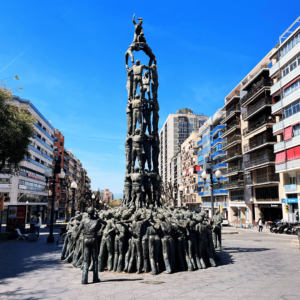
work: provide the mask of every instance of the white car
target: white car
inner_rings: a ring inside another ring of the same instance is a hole
[[[228,219],[223,217],[222,220],[222,226],[229,226],[229,222]]]

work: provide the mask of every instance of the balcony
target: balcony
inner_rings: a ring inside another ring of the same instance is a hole
[[[226,168],[227,166],[227,164],[225,163],[219,163],[213,166],[213,170]]]
[[[222,171],[222,175],[226,176],[225,175],[228,177],[228,176],[232,176],[238,174],[239,172],[243,172],[243,168],[241,166],[235,165],[235,166],[228,168]]]
[[[244,162],[245,168],[245,170],[253,168],[254,169],[258,167],[263,166],[270,164],[274,164],[275,162],[275,155],[273,154],[264,154],[258,157],[254,158],[253,158],[249,161]]]
[[[250,107],[248,107],[247,111],[242,114],[242,117],[244,121],[248,120],[250,118],[260,111],[266,107],[271,107],[272,105],[272,98],[268,97],[266,97],[262,99],[254,105]]]
[[[294,102],[300,98],[300,90],[298,87],[298,89],[286,96],[284,98],[273,105],[272,106],[272,114],[275,114],[280,113],[281,115],[281,108],[283,108],[289,105]]]
[[[218,144],[226,141],[226,139],[224,138],[219,138],[215,140],[214,140],[212,144],[211,142],[211,147],[213,147]]]
[[[225,156],[226,155],[226,151],[218,150],[220,151],[217,151],[210,156],[212,157],[210,158],[215,159],[220,156]]]
[[[230,124],[227,124],[226,129],[223,133],[221,137],[224,138],[228,135],[233,132],[237,129],[240,129],[241,127],[240,123],[234,122]]]
[[[241,142],[241,135],[234,135],[229,138],[227,138],[227,140],[223,148],[222,149],[222,150],[226,150],[237,144],[240,144]]]
[[[265,126],[267,126],[272,127],[274,123],[273,120],[269,120],[269,117],[265,115],[263,116],[254,122],[250,123],[247,128],[244,128],[243,131],[243,136],[245,137],[250,134],[255,132],[261,129]]]
[[[227,162],[232,161],[236,159],[242,158],[242,153],[240,149],[235,150],[237,151],[227,152],[227,156],[224,158],[223,163],[229,163]]]
[[[244,181],[242,180],[235,180],[237,181],[228,182],[223,184],[223,187],[227,189],[227,190],[236,189],[243,189],[244,187]]]
[[[254,180],[247,180],[246,183],[247,186],[249,186],[263,185],[268,184],[277,183],[280,181],[279,174],[270,173],[259,175],[255,177],[254,176]]]
[[[268,145],[272,145],[276,144],[276,141],[273,139],[275,139],[273,135],[269,133],[265,133],[261,136],[257,136],[257,137],[250,140],[248,140],[248,144],[244,145],[244,154],[251,152],[266,146]]]
[[[281,130],[282,130],[287,127],[292,125],[294,123],[300,119],[300,112],[297,112],[289,117],[281,121],[280,121],[273,125],[273,133],[275,133]]]
[[[212,137],[219,131],[224,129],[225,127],[225,125],[217,125],[211,132],[211,137]]]
[[[297,185],[295,184],[291,184],[293,185],[285,185],[284,188],[286,193],[292,192],[296,192],[297,190]],[[279,174],[275,174],[278,175],[279,177]]]
[[[42,127],[37,124],[33,124],[44,134],[53,142],[54,140],[55,139],[51,137],[51,135],[46,132]]]
[[[51,148],[48,144],[38,137],[39,136],[34,135],[34,138],[49,149],[52,153],[53,152],[53,148]]]
[[[237,104],[235,105],[226,112],[226,116],[225,117],[221,122],[221,124],[225,124],[228,121],[234,116],[237,114],[240,114],[241,108],[240,110],[240,106],[241,105]]]
[[[232,201],[235,201],[244,202],[244,193],[243,193],[239,195],[234,195],[230,197],[231,202]]]
[[[273,83],[274,82],[270,79],[263,78],[255,84],[253,86],[248,92],[246,95],[241,98],[241,104],[243,107],[248,105],[254,98],[264,90],[264,88],[273,86],[272,85]]]

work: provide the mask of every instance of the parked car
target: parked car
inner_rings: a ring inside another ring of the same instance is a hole
[[[229,222],[227,218],[223,217],[222,220],[222,225],[225,226],[229,226]]]

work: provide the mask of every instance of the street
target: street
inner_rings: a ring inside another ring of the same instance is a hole
[[[222,258],[217,267],[191,272],[182,272],[169,275],[161,274],[155,277],[148,274],[130,274],[100,273],[101,283],[84,285],[81,284],[81,270],[73,268],[70,264],[63,264],[60,260],[60,253],[62,245],[46,244],[48,229],[41,229],[41,234],[39,240],[33,244],[26,241],[9,241],[0,244],[0,299],[144,299],[283,299],[287,300],[299,299],[300,288],[299,284],[300,276],[299,249],[292,246],[291,240],[297,240],[297,236],[279,235],[271,234],[265,228],[263,233],[248,229],[224,228],[222,239],[224,250],[219,254]],[[225,234],[230,232],[238,232],[238,234]],[[89,283],[93,279],[90,272]]]

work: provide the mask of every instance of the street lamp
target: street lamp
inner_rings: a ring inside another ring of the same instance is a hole
[[[47,239],[47,243],[54,243],[53,229],[54,217],[54,207],[55,189],[56,183],[60,183],[56,181],[56,175],[59,174],[58,178],[59,177],[61,185],[63,184],[63,180],[65,177],[65,173],[61,167],[61,156],[56,156],[54,162],[54,166],[52,172],[48,169],[46,170],[44,174],[46,178],[46,187],[48,184],[48,182],[51,178],[52,187],[52,202],[51,207],[50,226],[49,235]],[[52,173],[53,171],[53,175],[52,177]],[[50,185],[49,188],[50,190]]]
[[[179,186],[180,198],[180,209],[182,206],[182,201],[183,189],[183,185],[181,185]]]
[[[74,212],[75,196],[75,192],[77,188],[77,183],[74,181],[73,180],[70,186],[71,191],[72,189],[72,204],[71,213],[71,217],[74,217]]]
[[[29,203],[27,199],[26,204],[26,214],[25,223],[25,227],[26,229],[27,219],[28,209],[28,205]]]
[[[214,209],[213,192],[213,177],[211,173],[211,169],[208,169],[210,174],[211,174],[210,182],[211,196],[211,202],[212,216],[210,217],[213,217],[214,213]],[[201,175],[202,178],[204,182],[204,186],[206,184],[206,180],[208,175],[206,171],[204,170]],[[218,185],[219,185],[219,181],[222,175],[221,171],[219,170],[218,169],[215,173],[215,175],[218,181]]]

